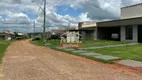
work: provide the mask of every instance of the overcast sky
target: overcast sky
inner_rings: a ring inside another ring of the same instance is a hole
[[[142,2],[141,0],[47,0],[47,21],[46,23],[48,28],[46,29],[48,30],[52,28],[54,28],[71,25],[72,26],[77,26],[78,21],[79,22],[86,21],[101,21],[108,20],[119,19],[120,17],[120,8],[124,6],[127,6],[135,4],[140,3]],[[41,27],[36,29],[37,31],[41,31],[42,30],[41,28],[43,25],[43,16],[42,9],[41,11],[37,5],[37,4],[41,6],[42,8],[43,4],[42,0],[34,0],[34,2],[33,2],[30,0],[0,0],[0,30],[5,29],[10,29],[14,31],[20,31],[29,32],[33,31],[33,21],[36,20],[36,27]],[[49,26],[53,26],[55,27],[50,27],[49,29]],[[10,28],[11,27],[13,28]],[[25,28],[26,27],[28,28]]]

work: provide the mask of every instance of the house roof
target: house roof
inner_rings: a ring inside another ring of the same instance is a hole
[[[81,31],[87,30],[85,31],[90,30],[95,30],[96,26],[94,27],[88,27],[78,29]]]
[[[12,35],[13,34],[9,34],[2,32],[0,32],[0,36]]]
[[[7,34],[3,33],[0,33],[0,36],[5,36]]]
[[[142,5],[142,3],[137,3],[139,4],[136,4],[128,6],[123,7],[120,9],[127,8],[135,6]]]
[[[80,22],[79,24],[79,28],[87,28],[96,27],[96,25],[97,27],[96,22]]]
[[[142,24],[142,17],[138,17],[136,18],[122,19],[109,21],[99,22],[97,23],[97,27],[113,27],[117,26],[130,25],[138,25]]]

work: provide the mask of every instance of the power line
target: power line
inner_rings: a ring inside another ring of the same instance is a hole
[[[0,27],[1,28],[34,28],[32,27]],[[41,27],[34,27],[37,28],[43,28]]]
[[[22,25],[26,24],[24,25],[31,24],[33,23],[3,23],[1,24],[0,25],[5,25],[14,24],[12,25],[16,24],[14,25],[18,24],[16,25],[20,24]]]
[[[61,1],[59,0],[57,0],[47,6],[48,7],[49,7],[56,3],[57,2]]]

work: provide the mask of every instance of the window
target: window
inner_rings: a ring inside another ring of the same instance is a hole
[[[126,26],[125,31],[126,29],[126,39],[128,40],[132,40],[133,38],[133,27],[131,26]]]

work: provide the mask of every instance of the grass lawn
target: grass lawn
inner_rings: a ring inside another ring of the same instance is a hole
[[[114,41],[102,40],[85,40],[83,41],[82,42],[83,48],[91,47],[102,46],[110,45],[123,44],[127,44],[127,42]],[[60,45],[60,40],[54,40],[56,41],[50,40],[48,40],[47,43],[53,44],[50,46],[55,47],[61,46]],[[43,46],[43,42],[41,41],[33,41],[31,42],[37,45],[42,46]]]
[[[39,46],[44,46],[44,42],[43,44],[42,40],[39,40],[35,41],[29,41],[33,44]]]
[[[52,48],[60,46],[60,41],[58,40],[52,41],[54,40],[49,40],[45,43],[53,44],[48,47],[54,47]],[[42,40],[37,40],[39,41],[32,41],[30,42],[38,46],[44,46],[45,42],[44,44]]]
[[[4,55],[7,48],[13,41],[8,41],[0,40],[0,64],[2,61],[2,59]]]
[[[89,52],[94,52],[99,53],[105,55],[110,55],[120,57],[122,59],[130,59],[140,61],[142,61],[142,44],[137,44],[139,45],[128,46],[120,47],[110,48],[96,49],[88,49]]]
[[[83,48],[90,47],[101,46],[110,45],[121,44],[125,44],[126,42],[113,41],[101,40],[92,40],[94,41],[90,40],[85,40],[87,41],[83,41],[82,45],[83,43]],[[100,61],[106,63],[114,63],[111,61],[107,61],[99,59],[94,58],[93,56],[89,56],[81,55],[78,53],[74,53],[70,51],[60,50],[62,49],[57,49],[54,47],[59,47],[60,45],[60,41],[58,40],[52,41],[54,40],[48,40],[47,43],[52,44],[47,47],[49,47],[60,51],[70,53],[68,54],[73,54],[79,56],[80,56],[94,60]],[[31,41],[31,43],[32,43],[39,46],[44,46],[44,43],[41,41]]]
[[[123,44],[127,44],[127,42],[114,41],[104,40],[87,40],[85,41],[86,40],[82,41],[83,47],[84,48],[90,47],[103,46],[110,45]]]

